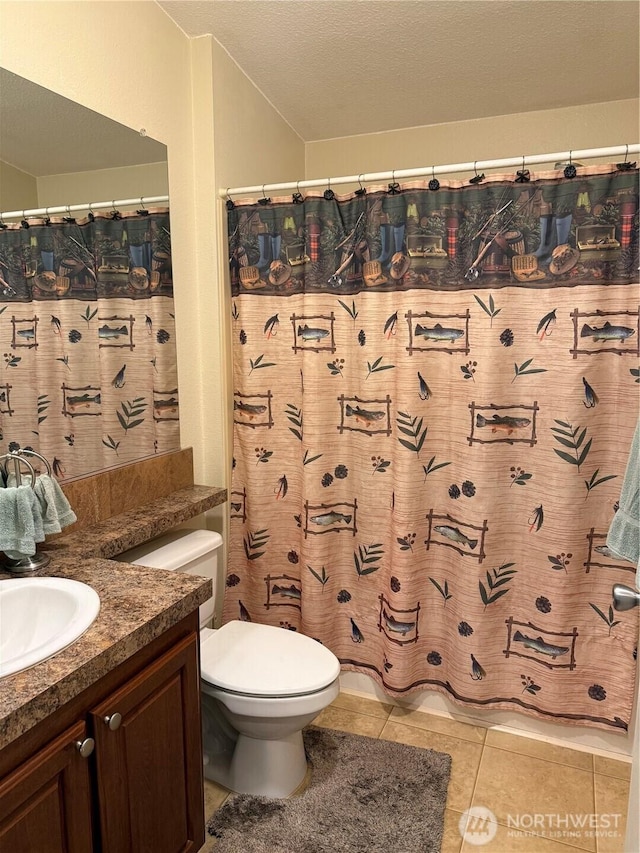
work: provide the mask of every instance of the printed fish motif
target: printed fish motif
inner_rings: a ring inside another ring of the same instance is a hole
[[[364,637],[357,625],[352,618],[350,618],[351,626],[351,638],[353,642],[357,643],[361,643],[364,641]]]
[[[158,411],[166,410],[170,410],[175,411],[178,407],[178,400],[173,397],[163,400],[156,400],[153,404],[153,408]]]
[[[247,415],[250,419],[262,414],[266,411],[266,405],[260,404],[247,404],[241,401],[234,401],[234,410]]]
[[[541,654],[549,656],[553,659],[557,657],[565,654],[569,651],[569,647],[554,646],[545,642],[542,637],[532,638],[526,635],[523,635],[520,631],[516,631],[513,636],[514,642],[521,642],[525,647],[536,651]]]
[[[482,680],[486,676],[486,672],[476,659],[472,653],[471,656],[472,667],[471,678],[474,680]]]
[[[239,512],[242,506],[243,505],[239,502],[237,503],[232,501],[230,505],[233,512]]]
[[[458,528],[446,525],[434,526],[434,530],[452,541],[468,546],[472,551],[477,546],[478,540],[476,539],[470,539],[459,530]]]
[[[291,598],[299,600],[301,599],[301,590],[293,584],[287,587],[276,585],[273,586],[271,591],[273,595],[280,595],[286,598]]]
[[[530,419],[523,417],[501,416],[495,414],[489,419],[477,413],[476,420],[476,427],[481,428],[490,427],[493,434],[499,430],[507,432],[509,435],[516,429],[521,429],[530,425]]]
[[[398,621],[389,616],[386,611],[383,610],[383,618],[389,631],[402,634],[403,636],[415,629],[416,621],[408,622],[404,622]]]
[[[35,328],[28,328],[30,329],[25,329],[17,331],[17,335],[27,340],[31,340],[35,339]]]
[[[540,334],[540,341],[544,337],[550,335],[549,326],[556,323],[556,313],[557,309],[555,309],[544,316],[540,321],[535,332]]]
[[[67,406],[72,408],[81,405],[86,405],[88,408],[91,403],[101,404],[101,396],[99,393],[93,396],[86,393],[85,394],[74,396],[66,396],[66,402]]]
[[[303,339],[303,341],[314,341],[318,342],[329,335],[329,331],[324,329],[308,327],[305,323],[305,327],[299,326],[298,327],[297,335]]]
[[[128,331],[126,326],[118,327],[111,327],[105,324],[104,326],[99,327],[98,332],[99,338],[108,339],[117,338],[123,335],[127,335]]]
[[[594,551],[600,554],[605,557],[610,558],[615,558],[615,555],[607,545],[595,546]]]
[[[345,415],[348,417],[355,417],[356,420],[369,425],[384,418],[386,412],[377,410],[365,410],[358,406],[354,407],[347,404],[345,408]]]
[[[351,523],[352,516],[343,514],[332,510],[331,512],[311,517],[310,520],[315,524],[323,526],[327,526],[339,522],[343,521],[347,524]]]
[[[443,341],[447,340],[452,342],[463,336],[463,330],[451,328],[446,328],[437,323],[434,327],[430,328],[417,324],[415,330],[415,335],[424,337],[426,340]]]
[[[431,391],[421,374],[418,372],[417,374],[419,382],[419,395],[420,399],[424,401],[429,399],[431,395]]]
[[[583,401],[584,406],[588,408],[593,408],[599,401],[598,397],[591,386],[590,386],[585,377],[582,378],[585,392],[585,401]]]
[[[607,320],[601,328],[588,326],[588,324],[584,324],[581,331],[581,337],[592,337],[593,341],[600,341],[619,340],[622,342],[631,336],[635,334],[635,330],[629,327],[611,325]]]

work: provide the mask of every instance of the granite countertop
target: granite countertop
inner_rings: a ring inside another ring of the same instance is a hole
[[[170,529],[178,524],[226,501],[226,489],[194,485],[85,529],[61,537],[41,547],[51,556],[51,563],[34,575],[71,578],[87,583],[99,594],[101,605],[97,619],[80,639],[48,660],[20,672],[0,678],[0,749],[9,744],[191,613],[211,595],[211,581],[193,576],[127,564],[109,559]],[[16,577],[0,571],[0,579]]]

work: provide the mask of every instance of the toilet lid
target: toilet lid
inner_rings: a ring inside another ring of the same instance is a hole
[[[218,630],[214,631],[201,642],[201,674],[203,679],[213,685],[229,691],[258,696],[292,696],[310,693],[320,690],[332,683],[339,676],[340,666],[339,661],[331,651],[318,642],[302,634],[271,626],[241,621],[231,621]]]

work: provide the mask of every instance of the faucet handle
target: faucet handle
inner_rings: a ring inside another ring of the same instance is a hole
[[[613,606],[616,611],[626,611],[640,605],[640,593],[625,585],[621,584],[615,584],[612,589],[613,601]]]

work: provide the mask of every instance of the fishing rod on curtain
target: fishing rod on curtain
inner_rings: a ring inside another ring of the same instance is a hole
[[[328,187],[328,192],[332,192],[331,186],[359,183],[362,191],[364,183],[391,181],[403,180],[431,175],[433,182],[437,183],[435,175],[450,174],[473,171],[472,183],[483,180],[482,170],[518,168],[519,172],[525,173],[527,165],[550,163],[566,163],[574,169],[573,160],[625,157],[619,165],[621,169],[630,168],[628,158],[629,154],[640,154],[640,144],[625,144],[617,146],[577,150],[481,161],[389,171],[334,177],[219,189],[218,196],[232,203],[232,195],[261,193],[264,198],[269,191],[290,190],[301,197],[301,189]]]
[[[123,199],[68,205],[9,211],[0,213],[0,228],[5,219],[20,219],[28,222],[28,218],[47,218],[52,215],[63,214],[70,218],[72,213],[88,211],[90,215],[93,211],[111,209],[115,211],[120,207],[133,207],[140,204],[143,213],[146,204],[160,204],[169,202],[169,195]]]

